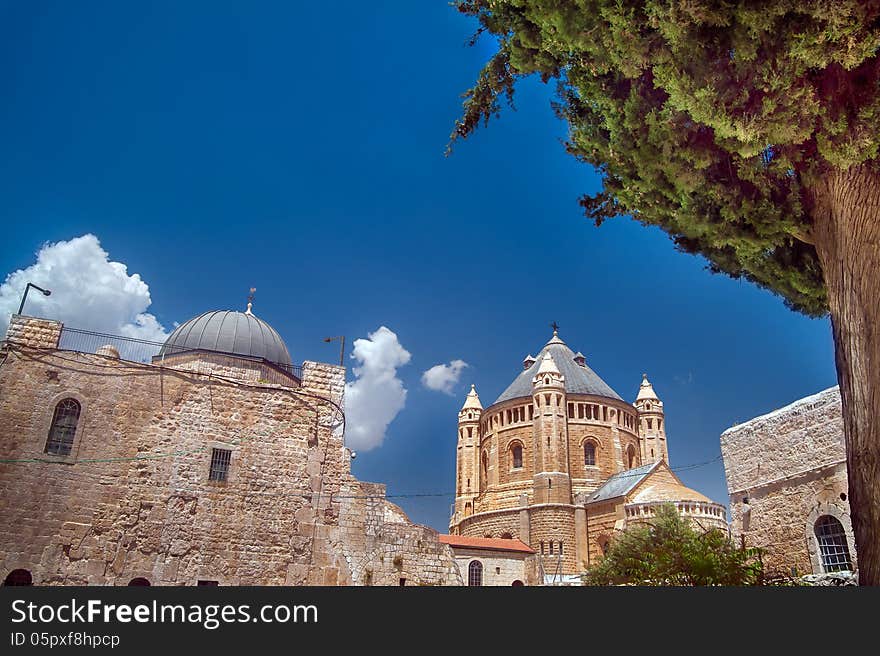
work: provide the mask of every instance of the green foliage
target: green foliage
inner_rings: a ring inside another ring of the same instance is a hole
[[[570,124],[569,153],[597,167],[604,180],[604,192],[580,200],[588,216],[598,222],[619,215],[630,215],[642,223],[662,227],[682,251],[706,256],[711,270],[750,280],[781,295],[790,307],[818,317],[827,311],[827,297],[811,234],[811,185],[833,167],[844,168],[876,159],[880,142],[880,60],[880,0],[836,0],[832,2],[679,0],[459,0],[458,11],[478,18],[482,28],[499,38],[500,50],[485,66],[475,86],[465,94],[464,111],[452,134],[452,141],[466,137],[500,111],[500,98],[512,101],[516,79],[533,74],[558,83],[557,113]]]
[[[582,577],[587,585],[667,585],[672,586],[753,585],[763,583],[763,570],[759,549],[737,549],[725,532],[718,529],[703,531],[695,528],[688,520],[681,517],[671,503],[660,507],[650,523],[635,525],[618,534],[611,543],[608,552],[603,559]]]

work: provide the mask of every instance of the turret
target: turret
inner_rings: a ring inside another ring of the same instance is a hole
[[[455,510],[452,523],[473,513],[473,501],[479,491],[478,468],[478,459],[480,436],[480,425],[483,407],[473,384],[458,415],[457,468],[457,476]]]
[[[655,462],[662,459],[669,463],[668,451],[666,438],[663,403],[659,399],[646,375],[648,374],[643,374],[643,379],[634,405],[639,413],[639,430],[643,463]]]
[[[565,380],[549,350],[547,350],[532,381],[532,393],[535,418],[533,424],[535,452],[534,503],[571,503],[571,485],[569,470]],[[555,330],[553,340],[561,342]]]

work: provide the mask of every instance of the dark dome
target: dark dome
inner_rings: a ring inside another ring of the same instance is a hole
[[[247,312],[233,311],[211,311],[194,318],[177,327],[168,338],[159,353],[159,357],[191,350],[205,350],[264,359],[270,362],[288,366],[292,364],[289,353],[279,334],[267,323]]]
[[[622,400],[620,396],[585,363],[580,365],[575,359],[584,356],[576,355],[554,332],[554,337],[545,345],[529,368],[521,372],[509,386],[496,400],[493,405],[515,398],[528,397],[532,395],[532,380],[540,367],[541,361],[546,352],[550,353],[557,367],[565,378],[564,385],[566,393],[592,395]]]

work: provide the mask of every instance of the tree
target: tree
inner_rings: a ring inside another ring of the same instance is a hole
[[[705,531],[698,530],[686,519],[680,516],[672,504],[663,504],[649,523],[629,527],[614,538],[605,557],[582,577],[585,584],[592,585],[619,585],[623,584],[700,586],[709,585],[753,585],[763,581],[763,569],[759,549],[741,549],[736,547],[725,532],[716,528]]]
[[[516,80],[533,74],[558,83],[557,114],[569,123],[568,153],[597,167],[603,178],[603,192],[579,201],[595,223],[623,214],[666,230],[681,251],[705,256],[712,271],[748,279],[780,295],[789,307],[815,317],[830,312],[844,416],[851,510],[862,584],[880,584],[880,205],[880,92],[880,0],[837,0],[833,2],[686,0],[459,0],[458,10],[479,20],[479,31],[494,34],[500,46],[465,97],[463,114],[454,128],[450,146],[499,113],[502,99],[512,100]]]

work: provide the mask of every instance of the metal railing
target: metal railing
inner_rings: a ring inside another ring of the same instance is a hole
[[[113,347],[118,353],[121,360],[149,364],[162,364],[164,358],[185,353],[203,353],[247,359],[266,366],[269,371],[264,378],[269,382],[275,382],[275,373],[294,377],[300,382],[302,378],[302,366],[290,364],[274,362],[248,355],[223,352],[214,352],[183,347],[179,345],[166,346],[164,342],[159,342],[72,328],[65,326],[61,330],[58,349],[86,353],[97,353],[107,346]]]

